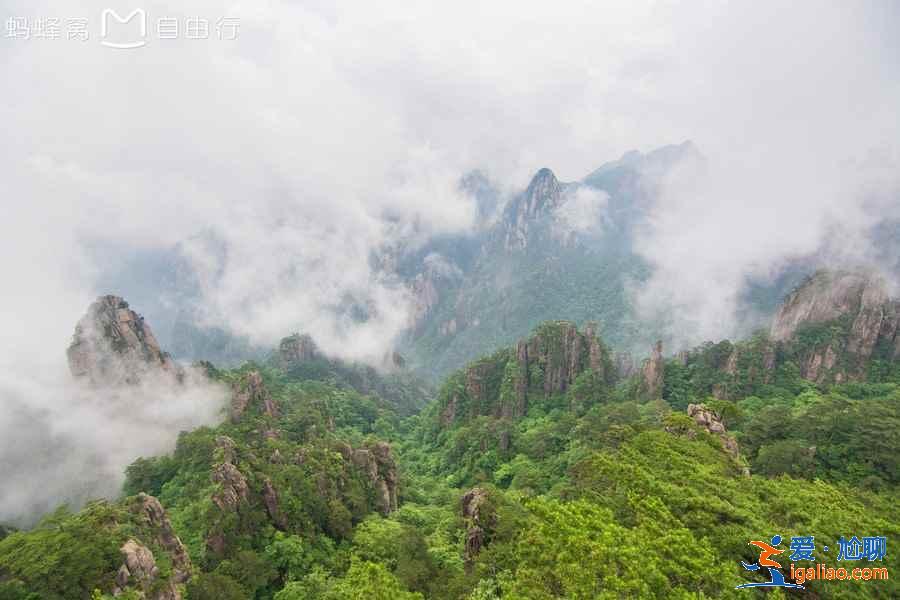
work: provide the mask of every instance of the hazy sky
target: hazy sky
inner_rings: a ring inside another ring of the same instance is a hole
[[[692,139],[712,164],[709,181],[678,182],[659,206],[642,252],[660,269],[652,285],[671,286],[689,263],[693,279],[711,278],[728,290],[745,266],[764,270],[786,255],[819,244],[836,216],[853,227],[866,217],[852,163],[882,161],[887,180],[897,172],[900,92],[900,11],[893,2],[862,3],[596,2],[195,2],[60,2],[0,1],[1,17],[60,18],[62,39],[2,39],[0,71],[7,88],[1,108],[7,142],[1,152],[6,209],[2,239],[4,281],[16,283],[3,298],[1,363],[33,348],[39,358],[64,345],[73,324],[96,291],[92,284],[103,263],[82,253],[83,243],[96,240],[133,247],[166,247],[202,230],[217,232],[231,247],[227,265],[211,262],[201,246],[192,249],[199,272],[210,274],[206,308],[255,341],[270,343],[302,323],[325,344],[361,356],[374,353],[403,325],[406,296],[371,273],[365,257],[386,239],[384,215],[429,231],[459,230],[470,225],[474,207],[455,192],[460,174],[481,167],[504,186],[521,187],[540,166],[550,166],[563,179],[575,179],[624,152]],[[101,46],[100,11],[111,4],[123,16],[138,6],[148,11],[147,46],[132,51]],[[331,309],[344,295],[369,304],[381,318],[349,333]],[[88,18],[90,41],[67,40],[67,19]],[[224,16],[239,20],[237,40],[218,39],[215,22]],[[209,20],[210,39],[188,39],[186,18]],[[157,39],[160,18],[179,20],[179,40]]]
[[[302,325],[328,350],[354,357],[376,356],[405,323],[406,294],[369,268],[368,252],[391,239],[384,218],[428,232],[457,231],[472,225],[473,203],[456,192],[459,175],[479,167],[507,188],[523,187],[536,169],[549,165],[563,180],[574,180],[632,148],[646,150],[691,138],[709,161],[705,178],[675,174],[654,209],[639,252],[656,268],[647,286],[634,291],[641,308],[686,307],[687,328],[700,336],[726,331],[745,274],[771,274],[788,258],[831,245],[842,259],[869,256],[865,231],[874,220],[898,213],[900,116],[900,9],[896,2],[465,2],[185,1],[173,2],[0,0],[0,71],[4,88],[0,109],[6,141],[0,150],[3,214],[0,224],[0,332],[0,381],[39,381],[38,374],[65,373],[64,352],[75,323],[93,297],[106,261],[84,251],[87,244],[101,242],[111,248],[165,248],[203,230],[228,242],[228,263],[217,261],[197,243],[189,251],[204,281],[207,310],[256,342],[270,343]],[[134,50],[113,49],[100,44],[100,14],[109,5],[123,15],[140,6],[148,13],[147,45]],[[17,18],[61,20],[61,39],[13,38]],[[378,317],[364,326],[347,327],[333,307],[347,297],[368,305]],[[237,40],[218,39],[214,23],[223,16],[240,20]],[[187,17],[210,20],[210,39],[187,39]],[[68,40],[68,19],[88,18],[89,41]],[[180,40],[158,39],[158,19],[178,19]]]

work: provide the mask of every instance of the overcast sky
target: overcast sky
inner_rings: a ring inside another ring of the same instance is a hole
[[[896,185],[900,95],[900,11],[896,3],[656,2],[278,2],[82,2],[2,0],[1,17],[60,19],[62,39],[2,38],[0,68],[6,91],[0,108],[7,142],[1,151],[5,214],[2,223],[3,278],[1,363],[59,353],[92,295],[103,262],[83,253],[84,243],[100,241],[131,247],[166,247],[202,230],[216,231],[232,247],[228,266],[205,263],[203,248],[194,248],[196,263],[222,275],[207,291],[211,313],[228,318],[233,329],[268,343],[303,323],[333,346],[346,346],[348,332],[331,316],[330,305],[346,294],[373,305],[380,318],[351,334],[360,355],[376,352],[402,325],[406,297],[371,273],[365,256],[385,239],[384,215],[433,231],[461,230],[472,222],[472,204],[455,192],[460,174],[480,167],[507,188],[523,187],[534,170],[548,165],[563,179],[575,179],[631,148],[644,150],[691,138],[712,164],[709,181],[675,181],[654,217],[642,253],[658,270],[651,284],[683,304],[696,302],[697,285],[671,289],[676,281],[714,281],[704,288],[712,311],[727,313],[735,282],[745,269],[768,270],[785,256],[818,246],[837,219],[851,230],[865,225],[871,211],[861,199],[866,185]],[[138,6],[148,14],[147,46],[126,51],[101,45],[100,14],[109,5],[123,16]],[[88,18],[89,41],[68,40],[68,19]],[[187,17],[210,21],[210,39],[188,39]],[[238,20],[237,40],[218,39],[215,22],[224,16]],[[178,19],[178,40],[158,40],[158,19]],[[873,172],[860,178],[858,164]],[[877,210],[896,209],[884,200]]]
[[[897,215],[900,125],[900,4],[893,2],[524,2],[386,2],[264,1],[95,2],[0,0],[3,145],[0,149],[3,217],[0,221],[0,396],[0,434],[7,441],[31,419],[64,447],[79,441],[105,409],[77,421],[63,407],[79,395],[68,387],[64,353],[76,322],[99,291],[96,282],[110,261],[85,249],[100,242],[107,249],[166,248],[201,231],[214,233],[229,245],[228,263],[223,265],[199,243],[186,246],[203,282],[208,313],[257,342],[270,344],[301,325],[328,350],[356,358],[376,357],[406,323],[407,294],[370,269],[368,254],[410,224],[427,233],[464,230],[472,224],[474,206],[456,193],[459,176],[478,167],[507,189],[522,188],[537,169],[548,165],[564,180],[574,180],[630,149],[646,150],[691,139],[709,161],[706,176],[677,172],[667,183],[642,235],[639,252],[654,268],[650,281],[632,290],[641,311],[671,310],[692,341],[727,335],[745,276],[774,274],[786,260],[825,248],[837,263],[872,257],[867,231],[874,221]],[[124,17],[135,7],[148,11],[146,46],[119,50],[101,45],[100,11],[108,5]],[[125,444],[90,435],[92,456],[116,452],[116,467],[142,453],[161,451],[158,439]],[[367,304],[378,318],[350,328],[332,308],[348,297]],[[59,19],[60,39],[37,39],[36,19]],[[188,39],[187,17],[210,21],[210,39]],[[214,23],[224,17],[238,20],[237,39],[220,39]],[[81,481],[78,460],[41,476]],[[179,39],[158,39],[159,19],[177,19]],[[88,40],[69,39],[69,19],[87,19]],[[8,446],[0,457],[6,470],[24,466]],[[29,499],[5,498],[0,512]],[[136,424],[109,421],[126,432]]]

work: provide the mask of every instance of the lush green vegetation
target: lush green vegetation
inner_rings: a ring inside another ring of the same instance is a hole
[[[834,567],[836,555],[822,550],[842,536],[886,536],[889,544],[883,565],[896,573],[900,565],[892,543],[900,533],[900,507],[896,501],[900,476],[900,384],[858,383],[818,387],[802,379],[789,354],[776,355],[768,367],[770,347],[763,335],[738,344],[709,344],[684,359],[667,360],[663,399],[638,399],[635,381],[616,382],[585,367],[564,392],[543,392],[546,365],[555,365],[558,323],[540,329],[545,351],[528,378],[526,414],[512,416],[501,409],[515,396],[518,372],[514,349],[501,350],[470,365],[479,376],[480,396],[471,395],[466,371],[451,375],[427,410],[406,418],[392,401],[362,394],[343,382],[252,365],[212,374],[229,384],[258,369],[282,413],[275,418],[253,409],[237,422],[183,433],[172,455],[139,459],[129,467],[122,502],[94,502],[76,514],[61,509],[27,532],[0,531],[0,599],[104,598],[112,594],[124,539],[138,538],[153,551],[162,578],[172,571],[169,556],[129,508],[130,497],[142,491],[159,497],[194,563],[194,575],[182,588],[186,599],[436,599],[667,598],[756,597],[735,585],[762,579],[739,565],[757,560],[749,540],[815,535],[817,560]],[[900,585],[889,581],[808,581],[807,598],[898,597]],[[383,460],[359,462],[359,457],[377,457],[381,442],[390,442],[399,475],[399,508],[386,515],[370,471],[392,467]],[[685,413],[686,404],[703,402],[715,412],[740,443],[741,461],[724,452],[720,438],[699,428]],[[226,461],[244,475],[250,493],[235,511],[221,508],[213,499],[224,487],[210,477]],[[463,514],[462,496],[475,486],[483,491],[477,514]],[[277,491],[277,509],[268,505],[264,494],[267,484]],[[455,419],[445,419],[445,409],[455,396]],[[743,475],[745,460],[753,475]]]

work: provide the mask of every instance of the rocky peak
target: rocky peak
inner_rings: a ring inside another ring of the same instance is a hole
[[[504,243],[507,250],[527,247],[529,226],[532,221],[553,210],[561,204],[563,199],[564,185],[559,182],[551,170],[547,168],[543,168],[537,172],[524,192],[515,197],[507,206],[504,211],[504,224],[505,230]]]
[[[525,192],[524,196],[525,214],[532,217],[543,211],[555,208],[558,204],[561,195],[562,187],[555,175],[549,168],[542,168],[535,174]]]
[[[465,493],[461,500],[461,514],[466,525],[465,556],[467,569],[469,569],[482,548],[487,542],[488,533],[496,526],[496,516],[493,510],[489,505],[489,492],[483,488],[476,487]]]
[[[338,448],[345,460],[364,473],[375,494],[376,508],[385,516],[398,509],[399,480],[397,466],[390,444],[383,442],[376,442],[365,447],[355,449],[345,444]]]
[[[173,579],[175,583],[184,583],[190,578],[192,570],[192,564],[186,547],[175,533],[167,514],[158,499],[146,494],[142,493],[137,496],[133,508],[143,523],[156,532],[156,541],[159,546],[168,552],[171,559],[173,571]]]
[[[662,398],[663,385],[664,381],[664,361],[662,351],[662,342],[658,340],[652,349],[651,356],[643,362],[641,369],[641,385],[642,395],[649,399],[657,399]]]
[[[300,334],[296,333],[288,337],[282,339],[279,346],[277,361],[280,367],[284,369],[313,360],[320,357],[319,351],[312,337],[307,334]]]
[[[124,562],[116,574],[114,595],[119,596],[129,588],[137,588],[140,592],[140,597],[155,600],[181,600],[182,596],[171,580],[162,586],[158,582],[160,575],[153,552],[135,539],[129,539],[121,546],[120,551],[124,557]]]
[[[238,422],[248,409],[255,407],[263,414],[272,418],[278,417],[281,413],[279,405],[271,396],[263,381],[259,371],[251,371],[233,384],[231,416],[233,422]]]
[[[128,539],[120,548],[124,560],[116,575],[114,595],[118,596],[127,592],[137,592],[141,598],[149,600],[181,600],[182,596],[179,586],[189,580],[192,573],[192,565],[186,547],[175,534],[168,516],[160,503],[155,497],[142,493],[131,499],[130,511],[135,514],[142,531],[151,532],[152,539],[145,537],[138,539],[134,537]],[[148,542],[167,556],[171,565],[171,575],[165,580],[161,579],[163,574],[157,565],[157,557],[147,545]]]
[[[775,341],[784,341],[790,339],[801,325],[808,323],[820,323],[837,319],[845,315],[855,315],[864,309],[869,311],[888,300],[883,281],[857,273],[819,271],[790,293],[779,308],[771,327],[770,336]],[[868,306],[862,306],[864,297]]]
[[[596,332],[596,326],[589,324],[582,334],[572,322],[556,321],[541,324],[530,338],[520,341],[516,346],[475,362],[458,374],[461,386],[448,395],[440,415],[442,424],[448,425],[460,418],[466,419],[482,415],[513,419],[520,418],[526,414],[530,402],[566,392],[580,375],[589,371],[600,381],[610,383],[615,377],[608,353]]]
[[[107,295],[97,299],[78,323],[67,354],[70,371],[75,377],[88,379],[91,383],[104,385],[135,384],[147,377],[163,373],[181,378],[182,372],[167,353],[162,351],[150,327],[141,316],[129,308],[129,304],[119,296]]]
[[[867,366],[877,347],[881,348],[885,359],[896,360],[900,355],[900,302],[889,297],[885,280],[871,273],[819,271],[790,293],[780,307],[771,326],[770,335],[774,341],[789,344],[796,343],[800,331],[807,326],[833,324],[840,334],[821,341],[816,346],[802,348],[803,355],[798,357],[802,375],[809,380],[822,382],[864,378]]]

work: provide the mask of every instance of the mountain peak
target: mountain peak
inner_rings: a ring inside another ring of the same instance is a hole
[[[91,382],[105,384],[136,383],[145,375],[151,372],[167,372],[178,376],[182,371],[160,347],[149,326],[140,315],[134,312],[123,298],[111,294],[98,298],[89,308],[86,315],[77,324],[73,340],[67,352],[71,373],[77,377],[87,377]]]
[[[890,298],[884,279],[876,274],[868,272],[838,271],[819,271],[804,282],[788,295],[775,317],[769,334],[774,341],[791,343],[798,348],[801,375],[806,379],[820,383],[824,382],[865,379],[867,366],[873,358],[895,360],[900,357],[900,302]]]
[[[561,204],[563,195],[563,186],[550,169],[545,167],[540,169],[533,177],[526,190],[511,200],[504,211],[505,245],[506,249],[519,248],[525,248],[527,244],[529,222],[553,210]]]
[[[552,170],[544,166],[543,168],[539,169],[533,177],[527,189],[526,194],[530,194],[532,190],[535,190],[554,185],[559,185],[559,182]]]

